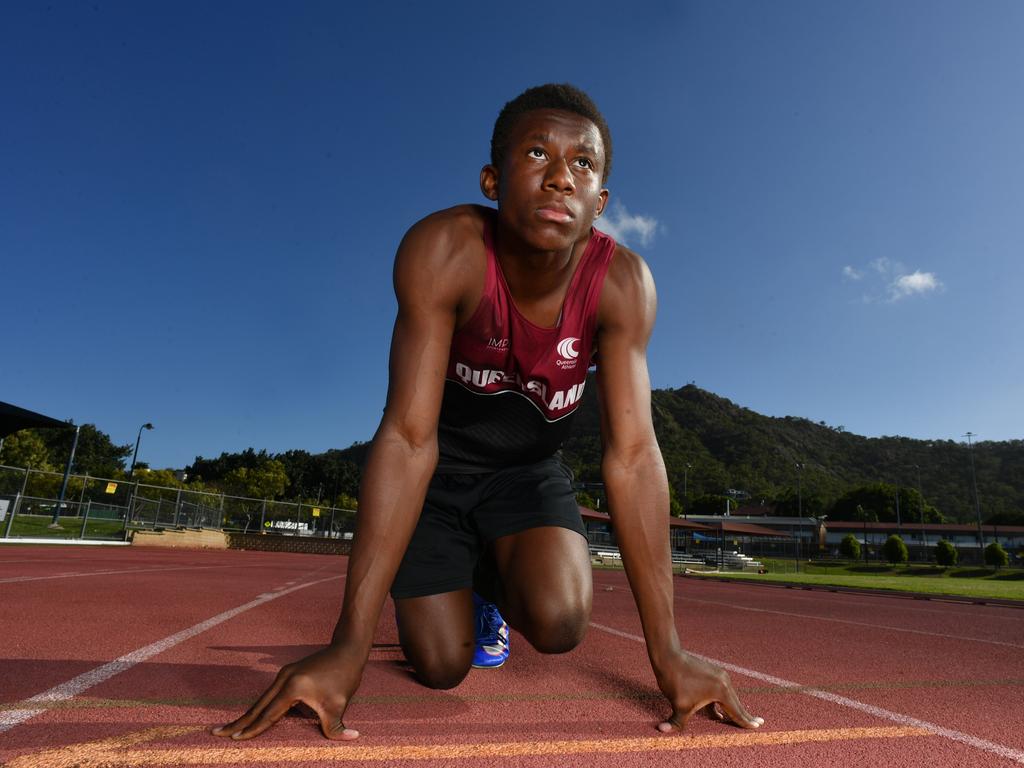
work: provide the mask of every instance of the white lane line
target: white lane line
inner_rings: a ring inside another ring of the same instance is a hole
[[[325,582],[344,578],[344,573],[302,584],[288,589],[262,594],[250,602],[223,612],[200,623],[124,655],[21,702],[22,708],[0,712],[0,734],[44,712],[48,708],[38,708],[31,705],[66,701],[134,666],[251,609],[294,592]]]
[[[725,662],[696,653],[690,652],[693,656],[732,672],[799,693],[863,712],[882,719],[904,725],[923,729],[947,739],[998,755],[1024,765],[1024,751],[1015,749],[909,716],[898,713],[829,692],[804,686],[798,683]],[[643,637],[590,621],[590,626],[610,634],[642,643],[646,643]]]
[[[149,568],[141,568],[117,570],[70,572],[40,576],[25,576],[0,578],[0,584],[26,582],[34,581],[116,574],[160,572],[170,571],[230,568],[240,568],[263,567],[260,563],[247,564],[206,566],[181,566]]]
[[[845,619],[817,616],[805,614],[744,606],[723,602],[680,596],[676,595],[676,599],[705,604],[716,605],[732,609],[751,612],[762,613],[813,620],[901,632],[962,641],[983,643],[1013,648],[1024,649],[1024,644],[942,633]]]

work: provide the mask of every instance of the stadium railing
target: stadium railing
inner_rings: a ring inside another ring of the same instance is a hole
[[[98,539],[109,540],[126,539],[132,529],[212,529],[272,535],[304,536],[351,539],[355,524],[354,510],[296,502],[284,502],[148,484],[141,478],[135,480],[100,478],[83,475],[70,475],[63,502],[59,500],[63,473],[0,465],[0,538]]]

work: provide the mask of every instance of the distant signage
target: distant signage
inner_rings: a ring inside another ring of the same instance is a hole
[[[113,482],[109,482],[106,484],[105,493],[108,494],[114,494],[117,489],[117,483]]]
[[[318,508],[314,507],[312,510],[312,516],[315,518],[320,517],[321,510]]]
[[[265,527],[281,530],[302,531],[309,531],[309,526],[305,523],[299,523],[292,521],[282,521],[269,521],[265,522]]]
[[[0,502],[0,521],[4,521],[6,519],[8,508],[10,501],[6,499],[2,499]]]

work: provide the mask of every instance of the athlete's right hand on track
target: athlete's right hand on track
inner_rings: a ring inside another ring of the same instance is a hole
[[[763,718],[751,715],[739,700],[728,674],[723,670],[681,650],[670,656],[669,660],[654,669],[660,687],[672,706],[672,714],[658,726],[659,730],[666,733],[684,729],[691,716],[702,709],[713,719],[731,722],[742,728],[751,729],[759,728],[764,722]]]
[[[236,720],[212,730],[214,735],[240,740],[250,739],[266,731],[294,705],[300,702],[305,704],[317,714],[324,737],[338,740],[352,740],[358,738],[359,732],[345,727],[342,719],[349,702],[359,685],[365,660],[339,646],[329,646],[311,655],[281,668],[273,683],[247,712]]]

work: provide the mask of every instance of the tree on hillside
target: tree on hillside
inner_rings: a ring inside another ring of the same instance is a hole
[[[72,471],[94,477],[112,477],[116,471],[125,469],[127,459],[132,453],[134,446],[130,444],[118,445],[114,443],[108,434],[100,430],[94,424],[82,424],[80,430]],[[51,430],[45,430],[44,438],[50,451],[51,461],[59,466],[64,466],[70,453],[73,436],[71,430]]]
[[[861,485],[849,490],[837,499],[829,511],[829,518],[837,520],[856,520],[856,510],[859,506],[874,513],[879,522],[897,522],[897,497],[898,501],[899,518],[904,522],[922,522],[922,513],[926,522],[944,522],[942,515],[930,505],[926,504],[916,489],[906,486],[897,486],[886,483],[875,483],[867,485]]]
[[[670,515],[676,517],[681,517],[684,515],[685,509],[683,505],[680,501],[673,486],[669,484],[669,495]]]
[[[862,505],[858,504],[855,509],[852,520],[859,522],[878,522],[878,515],[872,511],[865,510],[865,509]]]
[[[358,497],[361,475],[358,464],[353,460],[344,458],[342,451],[330,450],[320,456],[325,466],[325,475],[332,498],[339,494],[346,494],[352,497]]]
[[[985,521],[985,525],[1004,526],[1024,526],[1024,510],[1012,511],[1000,512],[989,516]]]
[[[337,498],[335,501],[335,506],[340,509],[354,510],[358,510],[358,498],[342,493]]]
[[[987,545],[984,551],[984,555],[985,563],[997,569],[1001,567],[1005,567],[1008,563],[1008,555],[999,542],[995,541]]]
[[[16,467],[33,469],[43,471],[57,471],[57,467],[50,460],[50,453],[46,444],[36,431],[27,429],[13,433],[4,439],[2,451],[0,451],[0,464]]]
[[[853,534],[847,534],[841,541],[839,549],[842,556],[850,560],[857,561],[861,555],[861,547],[859,542]]]
[[[958,553],[954,545],[946,539],[942,539],[935,545],[935,552],[936,562],[941,566],[947,567],[954,566],[958,560]]]
[[[223,480],[234,470],[241,468],[254,469],[271,458],[265,450],[256,451],[251,447],[239,453],[231,453],[223,452],[216,459],[207,459],[198,455],[193,462],[186,470],[190,477],[210,482],[215,482]]]
[[[805,517],[816,517],[822,515],[827,508],[825,499],[815,492],[805,488],[799,494],[796,487],[786,488],[780,493],[770,498],[770,502],[775,506],[775,515],[796,517],[801,514]]]
[[[723,515],[727,509],[731,512],[736,508],[736,502],[727,496],[715,494],[705,494],[695,499],[687,510],[688,514],[701,515]]]
[[[909,555],[907,547],[900,536],[894,534],[889,536],[883,546],[883,554],[890,563],[895,564],[899,564],[907,562]]]
[[[74,429],[26,429],[5,438],[2,463],[48,471],[62,471],[70,455],[74,437]],[[92,424],[82,424],[80,429],[71,472],[98,477],[113,477],[117,471],[124,469],[126,459],[132,451],[132,445],[116,445],[107,434],[98,429]]]
[[[224,481],[231,492],[237,495],[261,499],[271,499],[281,496],[288,484],[288,478],[284,466],[281,462],[272,459],[268,459],[255,468],[240,467],[229,472]]]

